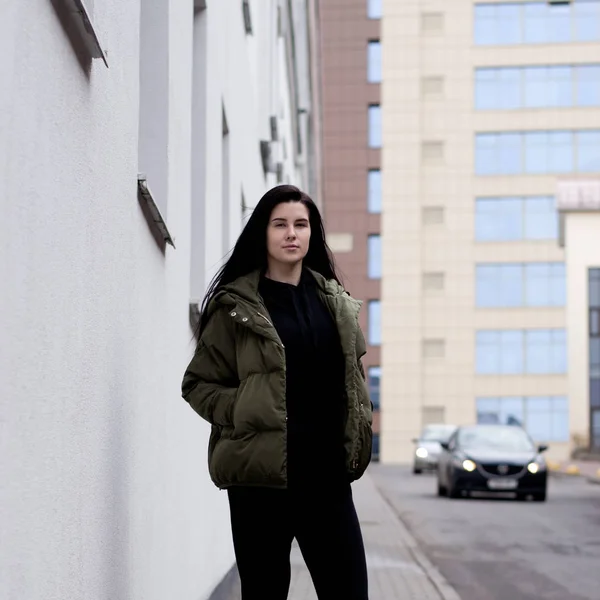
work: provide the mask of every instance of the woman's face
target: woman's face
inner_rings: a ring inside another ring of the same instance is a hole
[[[289,265],[302,261],[308,252],[311,233],[308,209],[301,201],[283,202],[273,208],[267,229],[267,249],[269,260]]]

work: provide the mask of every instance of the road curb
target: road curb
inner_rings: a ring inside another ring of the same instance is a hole
[[[597,485],[600,485],[600,477],[588,477],[587,479],[589,483]]]
[[[426,556],[415,537],[409,531],[401,516],[387,496],[383,489],[380,488],[373,478],[373,482],[381,497],[396,517],[403,543],[415,561],[436,589],[440,596],[441,600],[461,600],[460,596],[448,581]]]

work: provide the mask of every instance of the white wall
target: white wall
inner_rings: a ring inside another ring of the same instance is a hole
[[[194,26],[193,0],[153,0],[168,3],[168,42],[169,46],[167,224],[177,244],[163,254],[155,242],[137,200],[140,0],[107,0],[95,3],[93,19],[108,57],[108,70],[100,60],[91,61],[71,31],[63,0],[11,1],[0,5],[0,79],[0,197],[3,215],[0,224],[0,340],[0,482],[0,597],[4,600],[69,600],[109,598],[116,600],[205,599],[233,563],[226,496],[209,482],[206,463],[208,428],[180,397],[180,382],[193,348],[188,314],[192,265],[198,264],[197,289],[205,284],[221,261],[221,112],[224,105],[230,129],[231,179],[230,235],[233,242],[241,225],[240,190],[252,206],[274,181],[263,177],[258,140],[267,139],[269,107],[258,109],[257,100],[271,72],[258,56],[249,56],[248,47],[258,41],[245,36],[240,3],[207,2],[204,27]],[[192,128],[192,57],[206,69],[206,96],[195,103],[207,109]],[[192,197],[198,209],[191,218]],[[207,35],[204,45],[194,36]]]
[[[570,426],[571,436],[583,440],[589,440],[590,397],[589,392],[589,311],[588,269],[600,267],[600,212],[569,212],[564,214],[567,278],[567,323],[569,378]]]

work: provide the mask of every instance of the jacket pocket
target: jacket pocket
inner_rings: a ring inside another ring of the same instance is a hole
[[[208,458],[209,470],[212,462],[212,457],[217,444],[220,439],[222,434],[221,427],[216,425],[211,425],[211,432],[209,440],[208,451]]]

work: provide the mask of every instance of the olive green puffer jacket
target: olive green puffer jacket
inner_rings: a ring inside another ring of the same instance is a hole
[[[255,272],[221,288],[209,306],[209,318],[194,355],[183,379],[182,395],[195,411],[212,425],[208,454],[210,476],[217,487],[224,488],[234,485],[260,486],[287,488],[286,400],[286,374],[285,351],[258,292],[260,273]],[[337,324],[345,361],[345,382],[347,406],[347,419],[345,429],[346,468],[349,481],[360,478],[370,462],[372,439],[372,406],[368,396],[361,359],[366,351],[365,341],[357,321],[361,303],[349,296],[337,282],[329,280],[310,270],[316,281],[319,294]]]

